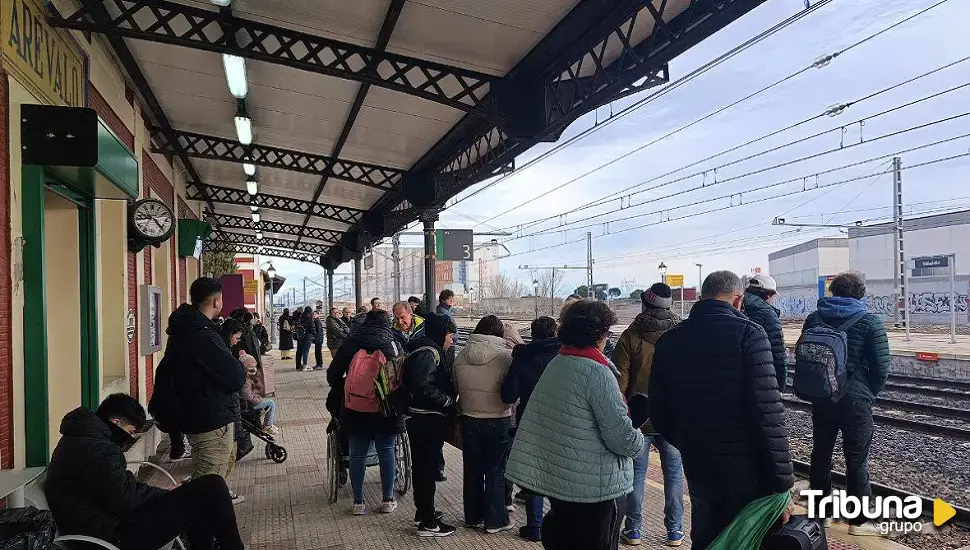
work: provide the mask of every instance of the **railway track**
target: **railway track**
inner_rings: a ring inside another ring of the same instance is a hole
[[[874,412],[873,419],[877,424],[893,427],[909,431],[928,435],[945,437],[960,441],[970,441],[970,430],[961,428],[906,419]],[[786,407],[798,410],[811,411],[811,403],[792,397],[783,394],[782,400]]]
[[[933,504],[934,499],[929,497],[886,485],[870,481],[870,485],[874,495],[888,497],[893,495],[902,499],[912,496],[919,497],[923,503],[924,516],[932,516]],[[965,528],[970,528],[970,509],[954,506],[957,515],[949,522]],[[810,471],[810,464],[804,461],[792,460],[796,475],[808,479]],[[832,470],[833,483],[844,488],[846,484],[845,473]]]
[[[896,374],[891,374],[883,388],[887,390],[926,396],[970,400],[970,382],[964,381]],[[794,375],[794,368],[789,368],[788,373],[790,377]]]

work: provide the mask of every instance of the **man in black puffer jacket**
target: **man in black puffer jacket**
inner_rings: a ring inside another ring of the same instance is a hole
[[[45,483],[45,491],[60,534],[95,536],[127,550],[161,547],[185,532],[193,549],[212,548],[215,541],[222,550],[243,550],[227,484],[221,476],[209,475],[195,478],[169,491],[137,482],[129,470],[121,446],[131,440],[131,434],[145,426],[146,414],[139,402],[124,394],[113,394],[106,398],[95,414],[84,408],[75,409],[63,418],[60,428],[62,436],[52,455]]]
[[[750,280],[743,299],[742,311],[746,316],[764,329],[770,342],[773,359],[779,389],[783,394],[787,387],[786,351],[782,326],[780,319],[780,311],[772,305],[777,292],[777,286],[775,280],[767,275],[757,274]]]
[[[331,358],[333,358],[350,331],[349,327],[341,316],[339,308],[332,308],[325,324],[326,329],[325,333],[327,346],[331,353]]]
[[[657,342],[649,384],[651,421],[660,434],[681,451],[691,498],[691,540],[695,549],[704,550],[748,503],[760,497],[788,491],[794,483],[787,428],[768,339],[763,329],[739,313],[743,290],[740,279],[730,271],[710,273],[703,283],[701,300],[692,308],[689,318],[665,333]]]
[[[402,368],[402,382],[410,397],[407,425],[412,457],[412,473],[414,501],[417,512],[415,521],[418,525],[417,535],[424,537],[441,537],[453,534],[456,528],[441,521],[441,517],[436,513],[434,504],[440,457],[454,411],[456,392],[453,376],[454,351],[453,342],[457,327],[450,317],[442,314],[430,314],[425,318],[425,333],[409,342],[409,355]]]
[[[171,314],[167,331],[169,337],[163,362],[167,371],[164,378],[170,377],[177,403],[177,417],[174,427],[186,434],[192,449],[193,477],[214,473],[226,478],[231,474],[235,461],[235,447],[233,425],[239,416],[238,396],[245,382],[245,372],[239,360],[234,356],[211,320],[218,315],[223,306],[221,282],[211,278],[199,278],[190,287],[191,304],[183,304]]]

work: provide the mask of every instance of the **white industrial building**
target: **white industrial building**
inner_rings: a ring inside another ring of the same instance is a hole
[[[817,239],[769,254],[769,272],[778,282],[779,296],[776,303],[785,318],[802,318],[813,310],[820,293],[825,291],[825,277],[850,269],[862,272],[866,276],[867,295],[866,300],[870,311],[880,314],[888,321],[895,321],[895,297],[894,232],[892,223],[848,228],[848,238]],[[955,254],[955,304],[958,325],[970,323],[968,296],[970,292],[970,210],[961,211],[905,220],[903,246],[907,264],[909,311],[914,325],[949,323],[954,300],[950,285],[950,267],[916,269],[913,258]]]

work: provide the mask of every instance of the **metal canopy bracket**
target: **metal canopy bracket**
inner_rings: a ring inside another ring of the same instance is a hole
[[[218,240],[222,242],[268,247],[284,249],[310,254],[323,255],[329,250],[329,245],[306,243],[308,242],[299,243],[290,240],[269,238],[257,239],[254,235],[225,231]]]
[[[247,147],[232,139],[176,130],[169,132],[154,129],[152,151],[156,153],[183,155],[190,157],[230,162],[241,164],[246,163],[323,176],[331,176],[387,192],[394,192],[404,172],[399,169],[340,159],[310,153],[254,144]]]
[[[244,229],[254,231],[259,230],[264,232],[282,234],[299,237],[303,228],[303,237],[313,239],[332,246],[338,244],[342,234],[337,231],[308,227],[292,224],[269,221],[264,218],[258,223],[252,222],[251,218],[232,216],[210,212],[206,212],[205,219],[213,221],[224,229]]]
[[[204,250],[212,252],[224,252],[267,256],[291,259],[318,264],[321,256],[317,255],[289,250],[268,248],[263,246],[257,246],[242,244],[220,240],[209,240],[204,246]]]
[[[357,45],[241,18],[225,13],[162,0],[84,0],[84,6],[65,19],[52,12],[47,17],[52,26],[168,44],[236,55],[335,77],[379,86],[447,105],[465,111],[477,111],[488,91],[489,85],[499,77],[403,55],[378,51]],[[109,21],[100,21],[91,17],[92,10],[103,4],[108,5]]]
[[[363,218],[363,210],[321,203],[312,203],[308,201],[260,193],[254,196],[250,195],[244,190],[204,185],[197,182],[186,182],[187,198],[191,200],[203,200],[203,196],[208,196],[213,202],[217,203],[256,207],[298,214],[311,214],[315,216],[347,224],[355,224]]]

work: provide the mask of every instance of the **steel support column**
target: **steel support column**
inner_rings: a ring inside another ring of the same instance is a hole
[[[362,268],[361,261],[362,257],[360,252],[354,254],[353,260],[355,295],[355,307],[359,309],[363,305],[362,290]]]
[[[327,269],[326,272],[327,289],[328,303],[328,315],[329,315],[334,306],[333,278],[334,274],[334,269]]]
[[[434,311],[437,298],[435,280],[436,282],[436,254],[435,231],[435,223],[438,219],[438,215],[437,211],[427,211],[422,213],[420,218],[423,224],[424,248],[424,274],[425,300],[429,311]]]

